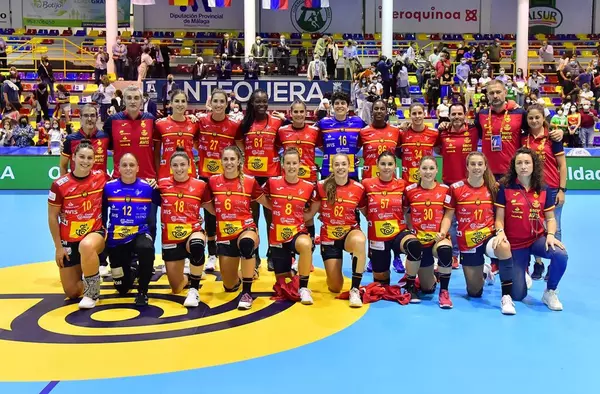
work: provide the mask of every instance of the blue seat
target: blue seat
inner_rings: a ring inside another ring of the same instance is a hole
[[[478,33],[473,36],[476,41],[480,41],[484,39],[483,36],[484,35],[482,35]]]
[[[413,33],[409,33],[405,35],[405,39],[410,41],[414,41],[416,38],[415,34]]]
[[[353,34],[353,40],[364,40],[364,38],[363,34],[357,33],[355,34]]]
[[[551,99],[551,103],[555,106],[560,106],[562,103],[562,99],[559,97],[555,97]]]
[[[196,34],[196,38],[204,38],[205,36],[205,32],[197,32]]]
[[[404,112],[402,109],[398,109],[396,112],[396,114],[399,120],[400,119],[405,119]]]
[[[24,79],[27,80],[37,80],[38,78],[37,73],[33,72],[27,72]]]
[[[143,32],[141,31],[134,31],[133,36],[134,37],[138,38],[143,37]]]
[[[443,34],[442,37],[443,40],[448,41],[448,40],[452,40],[452,35],[450,34]]]
[[[290,36],[291,39],[299,39],[297,40],[301,39],[301,34],[296,32],[297,33],[292,33]]]
[[[68,81],[77,81],[78,75],[78,73],[67,73],[66,76],[65,80]]]
[[[552,117],[556,114],[556,111],[552,109],[550,109],[549,112],[549,116]]]
[[[409,92],[412,94],[421,94],[421,89],[416,85],[411,85],[409,88]]]

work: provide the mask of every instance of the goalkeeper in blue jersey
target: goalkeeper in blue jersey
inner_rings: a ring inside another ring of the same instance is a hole
[[[132,289],[135,279],[138,278],[138,293],[135,300],[136,306],[144,306],[148,304],[148,286],[152,277],[155,254],[153,238],[150,234],[149,221],[153,196],[158,195],[149,183],[137,177],[139,166],[137,160],[134,155],[128,153],[123,155],[119,163],[120,178],[114,180],[107,183],[104,189],[103,202],[103,215],[107,232],[107,246],[114,286],[121,295],[125,295]],[[137,266],[133,261],[136,256],[139,262]]]
[[[332,94],[330,101],[333,105],[334,117],[329,116],[320,120],[316,125],[320,130],[323,136],[323,151],[324,155],[321,170],[321,179],[325,179],[331,172],[332,159],[336,154],[341,153],[346,154],[350,160],[349,177],[358,181],[358,161],[357,154],[360,150],[359,140],[360,130],[367,125],[359,116],[348,116],[348,107],[351,99],[347,93],[341,91],[337,91]]]

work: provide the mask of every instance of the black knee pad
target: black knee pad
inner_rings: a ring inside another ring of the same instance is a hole
[[[250,259],[254,257],[255,245],[255,243],[253,239],[249,238],[243,238],[239,240],[239,249],[241,257],[245,259]]]
[[[481,298],[483,293],[483,287],[481,290],[476,293],[472,293],[467,289],[468,296],[474,298]]]
[[[443,245],[439,247],[438,247],[437,251],[438,257],[438,265],[442,267],[448,268],[452,266],[452,247],[447,245]]]
[[[419,261],[422,259],[423,249],[421,242],[414,238],[407,240],[404,246],[404,249],[406,253],[408,260],[415,261]]]
[[[224,287],[223,285],[225,292],[234,292],[238,291],[242,283],[242,281],[243,280],[239,279],[238,283],[231,288],[227,288],[224,284]]]
[[[190,261],[192,265],[196,266],[200,266],[204,265],[205,259],[205,244],[204,240],[197,238],[193,238],[189,244],[191,257]]]
[[[437,285],[437,283],[434,283],[433,287],[430,289],[424,289],[422,288],[420,289],[421,293],[426,294],[433,294],[435,292]]]

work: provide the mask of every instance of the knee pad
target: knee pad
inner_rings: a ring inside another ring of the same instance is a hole
[[[233,288],[227,288],[224,284],[223,288],[224,287],[225,292],[234,292],[238,291],[242,283],[242,281],[243,280],[239,279],[237,284],[232,287]]]
[[[111,269],[111,273],[113,280],[113,284],[115,288],[121,296],[126,295],[129,291],[131,286],[129,278],[125,277],[123,267],[116,267]]]
[[[439,266],[448,268],[452,266],[452,247],[447,245],[443,245],[439,247],[438,247],[437,251],[438,257],[438,262]]]
[[[469,297],[476,298],[481,298],[483,293],[483,288],[478,291],[477,293],[473,293],[468,290],[468,288],[467,287],[467,292]]]
[[[430,289],[424,289],[422,288],[420,289],[421,293],[426,294],[433,294],[435,292],[437,285],[437,283],[434,283],[433,287]]]
[[[415,261],[419,261],[422,259],[423,247],[420,241],[414,238],[407,241],[404,247],[408,260]]]
[[[253,239],[249,238],[243,238],[239,240],[239,249],[241,257],[245,259],[250,259],[254,257],[255,245],[255,243]]]
[[[190,248],[190,252],[191,256],[190,263],[195,266],[200,266],[204,265],[205,257],[205,244],[204,240],[197,238],[193,238],[190,242],[189,246]]]

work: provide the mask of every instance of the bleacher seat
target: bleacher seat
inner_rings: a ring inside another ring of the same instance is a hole
[[[421,89],[416,85],[411,85],[409,88],[409,92],[412,94],[421,94]]]

